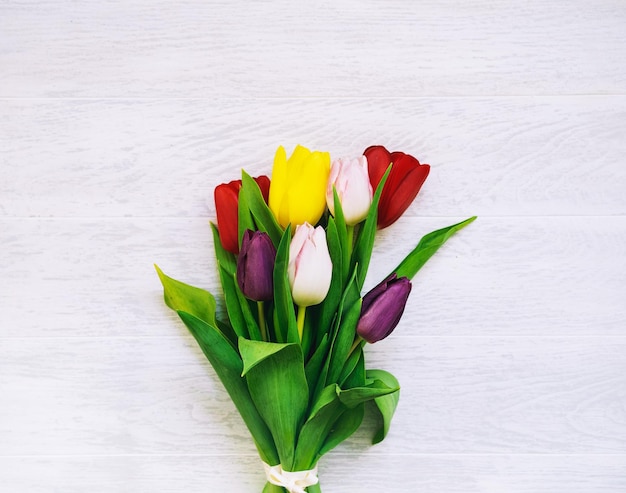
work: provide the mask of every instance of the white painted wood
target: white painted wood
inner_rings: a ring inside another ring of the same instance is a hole
[[[391,370],[401,383],[401,398],[388,439],[371,450],[376,454],[626,454],[626,424],[623,419],[623,401],[626,382],[626,337],[485,337],[404,337],[391,338],[368,348],[367,367]],[[0,410],[1,456],[118,455],[255,454],[254,448],[243,423],[214,373],[191,337],[181,327],[177,337],[63,338],[33,338],[3,339],[0,352],[3,376],[10,370],[11,380],[0,383],[3,404]],[[374,422],[368,418],[364,427],[337,450],[356,458],[369,448]]]
[[[383,100],[218,100],[98,101],[85,100],[1,101],[0,144],[5,172],[0,184],[0,214],[11,216],[213,216],[213,186],[239,177],[240,167],[253,174],[270,174],[275,150],[281,144],[292,150],[296,143],[331,151],[333,156],[357,155],[374,142],[411,153],[432,166],[431,174],[410,213],[422,216],[495,215],[613,215],[626,213],[626,141],[623,137],[626,118],[626,97],[473,98],[430,98]]]
[[[402,383],[402,398],[387,441],[371,448],[364,428],[320,463],[323,492],[518,493],[623,493],[626,489],[626,256],[626,64],[626,6],[622,0],[527,1],[315,2],[122,1],[84,2],[27,0],[0,3],[0,491],[23,493],[259,492],[264,479],[250,438],[212,370],[177,317],[164,306],[152,263],[157,262],[172,276],[213,290],[217,288],[208,221],[213,218],[212,187],[234,178],[242,166],[253,174],[268,173],[276,146],[300,143],[339,155],[356,154],[375,142],[412,153],[433,166],[430,178],[406,216],[380,236],[367,287],[387,273],[423,233],[476,213],[479,220],[450,241],[420,273],[402,323],[389,339],[368,349],[369,363],[395,372]]]
[[[626,335],[626,256],[626,219],[622,217],[523,217],[482,217],[450,239],[415,278],[415,285],[399,335],[448,336],[581,336]],[[177,333],[174,315],[162,304],[162,290],[152,264],[157,263],[168,275],[220,295],[208,219],[149,218],[77,219],[0,219],[4,253],[12,261],[0,263],[0,297],[4,306],[0,313],[0,338],[67,337],[171,336]],[[367,290],[385,277],[427,232],[458,222],[459,217],[402,219],[378,237],[366,286]]]
[[[626,486],[623,456],[607,455],[582,456],[576,455],[415,455],[399,456],[395,454],[377,455],[367,451],[356,457],[336,454],[320,463],[322,490],[329,493],[352,493],[359,477],[358,491],[365,493],[387,492],[391,486],[395,492],[451,493],[551,493],[565,491],[572,493],[620,493]],[[0,463],[7,468],[0,470],[0,478],[8,491],[83,493],[86,484],[95,484],[99,493],[113,493],[130,491],[138,493],[180,493],[183,485],[186,493],[201,493],[226,490],[235,493],[259,493],[263,483],[263,476],[257,460],[250,456],[198,455],[160,455],[134,456],[73,456],[1,458]]]
[[[263,2],[184,1],[172,7],[171,2],[146,0],[94,2],[52,1],[3,2],[0,14],[2,34],[0,97],[235,97],[403,97],[429,95],[592,94],[624,93],[626,86],[624,71],[626,7],[621,0],[559,2],[535,0],[519,2],[504,0],[471,2],[443,1],[327,2],[294,3],[287,0]]]

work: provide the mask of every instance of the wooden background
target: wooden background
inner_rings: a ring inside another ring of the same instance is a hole
[[[431,175],[407,215],[380,236],[367,285],[372,287],[424,233],[475,214],[480,218],[452,239],[417,276],[405,318],[391,338],[367,349],[370,364],[396,373],[404,389],[388,440],[371,448],[366,427],[320,462],[323,492],[518,493],[626,492],[626,4],[623,0],[571,1],[351,1],[347,2],[117,1],[96,2],[4,0],[0,12],[0,490],[12,493],[151,493],[260,492],[264,476],[247,431],[207,362],[176,316],[164,306],[153,262],[174,277],[218,292],[208,221],[214,220],[213,186],[236,177],[243,166],[250,174],[269,173],[276,146],[301,144],[339,156],[360,154],[371,143],[411,153],[432,166]]]

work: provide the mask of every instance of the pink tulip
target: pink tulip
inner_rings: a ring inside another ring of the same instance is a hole
[[[332,272],[332,264],[329,253],[324,229],[320,226],[316,228],[305,222],[304,224],[298,225],[290,246],[288,269],[288,275],[294,303],[301,307],[305,307],[318,304],[324,300],[330,287]]]
[[[369,179],[367,158],[363,156],[354,159],[341,158],[333,162],[330,173],[326,194],[327,205],[334,217],[334,203],[333,186],[336,190],[342,208],[346,223],[351,226],[357,224],[365,219],[371,205],[373,196],[373,190]]]

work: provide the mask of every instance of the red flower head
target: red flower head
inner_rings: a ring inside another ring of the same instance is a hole
[[[370,146],[362,153],[367,157],[370,182],[374,190],[375,190],[389,165],[392,164],[391,170],[383,189],[378,208],[378,228],[383,229],[394,223],[405,211],[415,198],[426,179],[429,173],[430,168],[429,164],[420,164],[418,160],[412,156],[401,152],[395,152],[389,153],[384,146]]]
[[[217,186],[214,191],[214,198],[216,207],[217,219],[217,225],[221,242],[224,249],[235,254],[239,253],[238,228],[238,204],[239,192],[242,186],[242,180],[235,180],[228,183],[224,183]],[[258,185],[266,202],[268,201],[270,183],[270,179],[266,176],[262,175],[254,179]]]

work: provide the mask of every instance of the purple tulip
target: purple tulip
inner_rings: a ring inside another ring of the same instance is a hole
[[[387,278],[363,297],[360,319],[357,325],[357,332],[359,336],[369,343],[374,343],[387,337],[397,325],[403,313],[411,288],[411,283],[407,277],[398,278],[395,273]]]
[[[237,282],[243,294],[248,298],[255,301],[267,301],[273,299],[273,272],[276,254],[276,250],[270,238],[267,233],[256,231],[246,230],[243,236],[241,248],[237,261]]]

